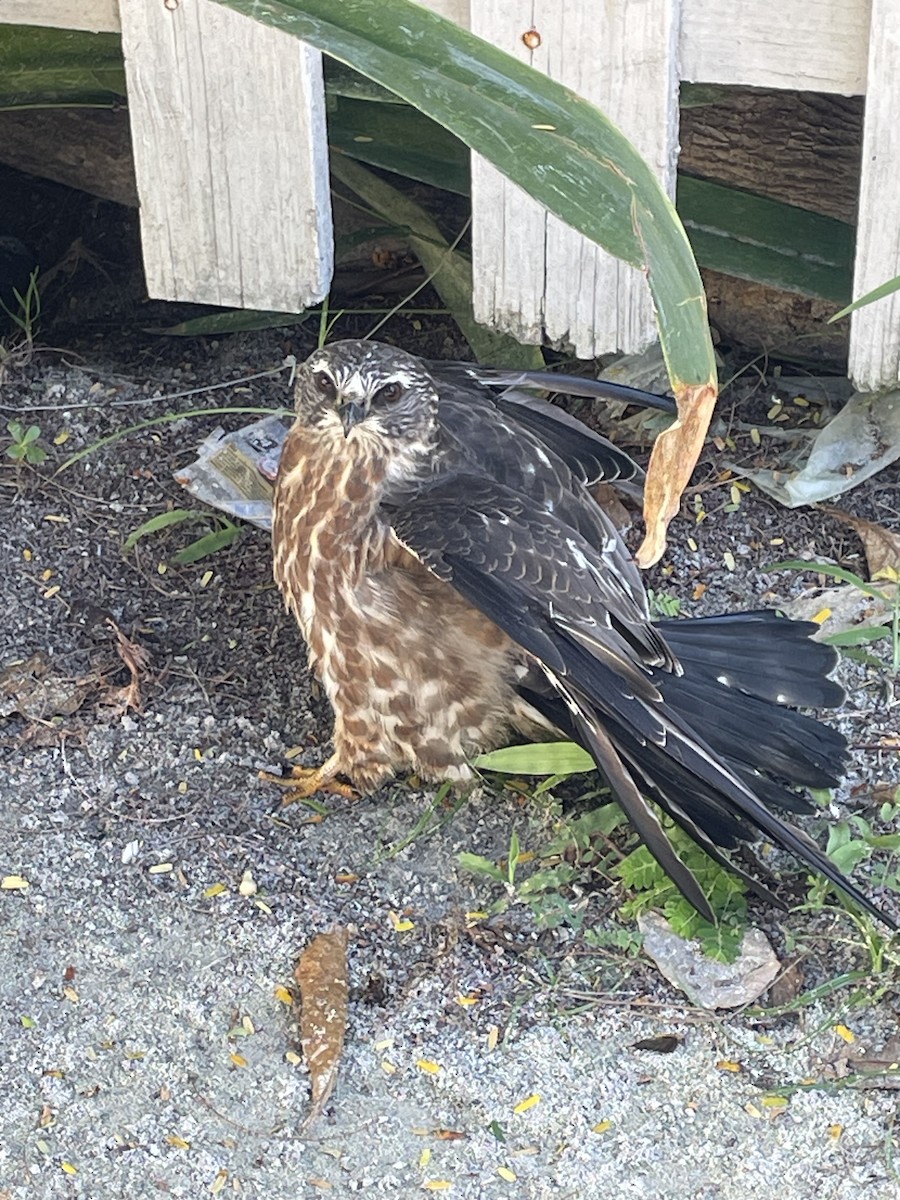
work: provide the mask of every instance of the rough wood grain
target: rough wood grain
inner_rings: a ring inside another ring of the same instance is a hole
[[[900,274],[900,175],[897,165],[900,160],[900,99],[897,82],[900,77],[900,4],[895,0],[873,0],[868,71],[869,87],[866,103],[854,287],[854,296],[861,295]],[[849,374],[860,390],[876,390],[896,385],[900,376],[900,294],[896,293],[852,314]]]
[[[32,110],[0,112],[0,161],[21,171],[89,192],[94,195],[132,207],[138,204],[127,114],[123,111],[71,109],[36,109]]]
[[[845,221],[854,223],[857,212],[864,103],[862,98],[735,87],[712,104],[682,109],[681,118],[679,169]]]
[[[636,350],[647,345],[655,335],[648,287],[640,273],[619,263],[543,210],[477,155],[473,161],[473,208],[474,304],[478,319],[502,329],[527,342],[549,341],[572,345],[581,358],[616,349]],[[624,130],[655,168],[670,190],[673,183],[677,117],[673,11],[671,0],[655,0],[637,5],[598,5],[582,0],[564,5],[555,0],[498,0],[494,3],[472,6],[472,30],[591,100]],[[531,51],[521,37],[532,28],[540,34],[540,45]]]
[[[686,81],[732,84],[839,93],[848,95],[865,93],[870,0],[714,0],[683,0],[680,45],[682,79]]]
[[[95,32],[118,31],[120,27],[117,0],[0,0],[0,24],[24,24]]]
[[[296,40],[207,0],[184,0],[172,11],[156,0],[121,0],[120,9],[136,176],[140,198],[143,249],[149,295],[155,298],[297,312],[326,295],[332,275],[333,244],[320,55]]]

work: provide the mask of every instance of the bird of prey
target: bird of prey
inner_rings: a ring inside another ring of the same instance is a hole
[[[473,776],[471,758],[516,738],[568,737],[586,748],[650,852],[700,913],[713,920],[707,897],[666,836],[655,807],[662,810],[717,862],[741,875],[755,892],[778,904],[771,892],[730,858],[729,850],[761,837],[788,850],[888,925],[895,925],[833,864],[809,837],[778,814],[814,811],[802,789],[831,787],[841,775],[847,745],[839,732],[796,709],[836,707],[844,694],[830,678],[835,650],[809,639],[814,627],[764,611],[652,623],[639,571],[613,523],[590,493],[594,483],[633,481],[639,468],[624,452],[555,406],[523,390],[544,378],[432,365],[387,344],[339,341],[313,353],[297,371],[294,423],[286,438],[275,489],[272,535],[275,577],[308,645],[310,661],[334,709],[333,755],[319,769],[294,768],[288,782],[293,797],[347,785],[368,794],[399,772],[465,785]],[[609,387],[581,381],[578,387],[609,395]],[[634,392],[636,399],[666,407],[665,400]],[[514,385],[498,396],[488,384]]]

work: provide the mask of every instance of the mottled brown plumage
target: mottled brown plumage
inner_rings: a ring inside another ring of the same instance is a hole
[[[530,733],[542,719],[524,704],[513,688],[524,655],[501,629],[434,575],[398,541],[380,509],[389,461],[382,442],[358,426],[346,434],[336,414],[333,420],[307,425],[300,416],[286,439],[276,490],[273,524],[274,574],[307,642],[311,666],[322,683],[335,712],[334,754],[315,781],[321,785],[337,775],[348,777],[361,792],[370,792],[397,773],[414,772],[428,780],[469,781],[471,756],[504,743],[513,729]]]
[[[651,624],[640,574],[612,524],[590,495],[590,483],[632,480],[639,470],[620,450],[541,400],[515,389],[497,397],[457,366],[444,373],[390,346],[342,341],[317,352],[298,369],[294,424],[287,438],[276,484],[273,525],[274,574],[308,644],[310,661],[335,711],[334,754],[319,770],[295,773],[294,789],[303,796],[344,778],[366,793],[400,772],[462,784],[472,777],[471,757],[506,742],[512,734],[571,737],[587,749],[651,852],[697,909],[712,919],[709,902],[660,825],[654,802],[711,856],[773,902],[775,897],[729,857],[728,851],[763,834],[823,874],[873,914],[882,915],[808,837],[773,811],[811,812],[802,790],[833,785],[842,768],[846,744],[837,732],[794,709],[837,705],[843,692],[828,678],[836,653],[808,638],[815,628],[765,612]]]

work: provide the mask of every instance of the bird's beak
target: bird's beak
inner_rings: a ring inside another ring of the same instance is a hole
[[[366,418],[367,410],[365,406],[354,402],[345,402],[338,410],[338,414],[345,433],[345,437],[348,437],[353,427]]]

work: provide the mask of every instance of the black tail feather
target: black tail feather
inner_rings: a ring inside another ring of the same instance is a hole
[[[654,670],[650,675],[662,699],[657,703],[629,694],[617,677],[594,660],[591,672],[576,671],[580,688],[556,677],[549,680],[557,697],[528,694],[528,699],[592,754],[618,800],[656,858],[697,910],[708,915],[708,904],[698,903],[698,883],[668,842],[660,844],[661,828],[648,825],[646,801],[635,802],[635,793],[651,798],[720,865],[738,873],[756,893],[774,900],[768,888],[732,862],[725,852],[762,835],[826,878],[858,906],[894,930],[899,926],[846,877],[805,833],[779,817],[776,810],[806,814],[815,810],[801,788],[834,786],[842,774],[847,747],[840,732],[792,709],[792,705],[824,707],[840,704],[844,692],[827,676],[836,661],[833,649],[810,640],[814,625],[789,621],[767,612],[660,623],[660,629],[683,666],[683,676]],[[654,724],[663,725],[664,737],[647,737]],[[559,696],[570,710],[562,717]]]

